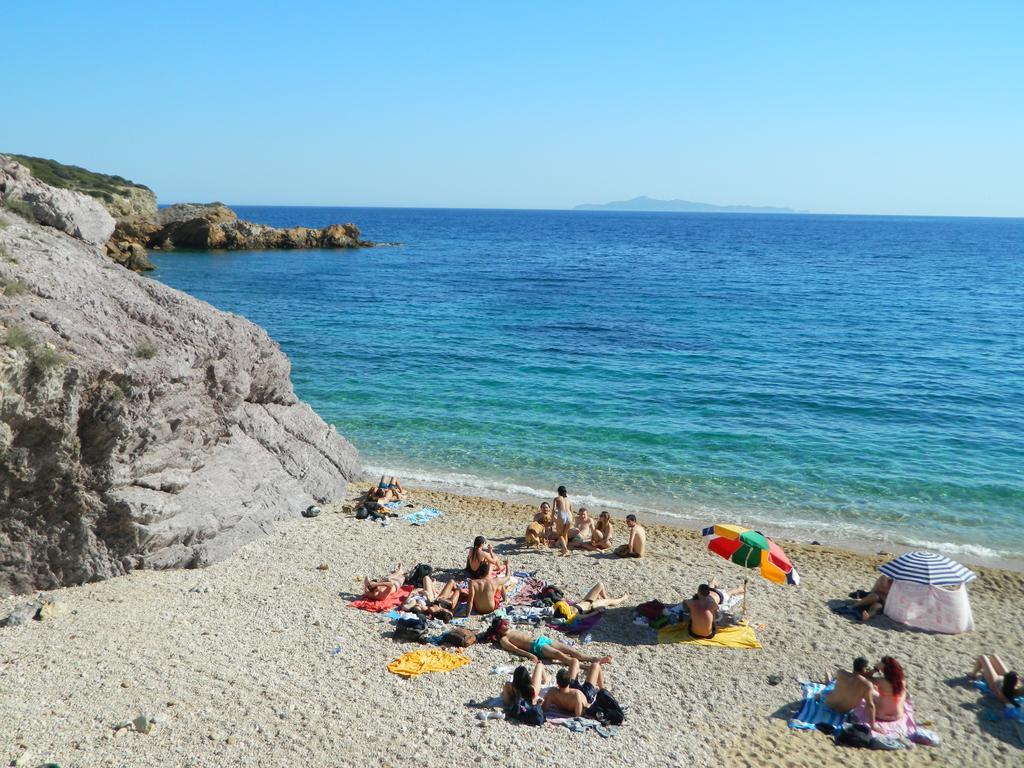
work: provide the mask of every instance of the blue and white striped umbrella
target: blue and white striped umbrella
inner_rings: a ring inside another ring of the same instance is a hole
[[[976,578],[976,574],[959,563],[941,555],[923,551],[917,551],[904,554],[879,568],[882,573],[895,580],[907,581],[936,586],[947,586],[964,584]]]

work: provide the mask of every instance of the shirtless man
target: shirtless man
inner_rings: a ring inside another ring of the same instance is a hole
[[[577,717],[582,716],[594,705],[599,691],[604,688],[604,676],[601,662],[593,662],[588,669],[585,680],[582,684],[578,682],[580,663],[574,658],[567,669],[560,669],[556,675],[556,687],[548,691],[544,698],[543,706],[545,710],[557,709]]]
[[[481,576],[470,581],[467,601],[468,605],[468,616],[472,616],[474,611],[482,615],[490,614],[500,607],[504,587],[514,577],[508,576],[497,578],[490,577],[490,563],[484,562],[478,572]],[[509,569],[506,560],[506,573],[512,573]]]
[[[364,579],[364,598],[368,600],[377,601],[382,600],[402,588],[404,580],[403,566],[400,562],[394,571],[388,575],[379,579],[371,580],[368,577]]]
[[[568,534],[572,521],[572,505],[567,495],[567,489],[563,486],[559,486],[557,490],[557,495],[553,501],[553,508],[558,536],[558,543],[561,549],[561,556],[569,556],[568,541]]]
[[[711,587],[707,584],[700,584],[696,595],[691,599],[683,602],[690,614],[688,629],[690,634],[699,639],[710,639],[714,637],[717,631],[717,620],[720,604],[717,595],[713,595]]]
[[[637,521],[636,514],[629,514],[626,518],[626,524],[629,530],[629,538],[627,543],[622,545],[615,549],[615,554],[620,557],[642,558],[646,552],[646,531]]]
[[[520,631],[510,631],[507,619],[495,619],[484,637],[488,640],[496,640],[501,648],[514,655],[534,661],[545,660],[565,665],[570,664],[574,659],[587,663],[599,662],[604,665],[613,661],[611,656],[597,657],[584,654],[576,649],[543,636],[533,638],[530,634]]]
[[[834,683],[834,689],[828,692],[825,698],[825,703],[834,713],[841,714],[850,712],[858,706],[863,699],[866,703],[868,713],[873,722],[875,715],[875,710],[873,698],[874,688],[872,681],[873,670],[866,658],[858,657],[853,661],[853,673],[842,670],[838,670],[834,678],[829,671],[826,675],[826,683]]]
[[[568,533],[568,543],[569,547],[574,549],[589,548],[589,544],[593,534],[593,522],[589,515],[589,511],[585,507],[581,507],[576,517],[575,523],[570,529]]]

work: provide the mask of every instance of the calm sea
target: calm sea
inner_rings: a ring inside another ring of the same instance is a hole
[[[238,207],[240,216],[268,224],[317,226],[354,220],[371,240],[403,242],[399,247],[340,252],[155,253],[156,278],[264,326],[291,358],[297,393],[357,445],[367,466],[465,491],[548,498],[559,483],[590,507],[657,512],[695,523],[736,520],[770,534],[844,543],[929,547],[974,560],[1024,560],[1024,220],[522,211]]]

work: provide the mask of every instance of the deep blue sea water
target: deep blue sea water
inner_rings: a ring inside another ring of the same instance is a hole
[[[403,242],[402,247],[341,251],[154,254],[156,278],[264,326],[291,358],[296,392],[357,445],[367,465],[462,489],[549,497],[559,483],[590,506],[665,512],[690,522],[733,521],[756,525],[770,535],[938,548],[973,559],[1023,559],[1024,547],[1024,220],[466,210],[235,207],[242,217],[271,224],[316,226],[354,220],[371,240]]]

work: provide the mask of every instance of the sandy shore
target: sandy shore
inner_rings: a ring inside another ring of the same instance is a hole
[[[748,573],[704,551],[695,532],[650,524],[651,558],[641,562],[581,553],[561,559],[552,551],[521,551],[519,540],[533,507],[430,491],[413,491],[411,502],[441,508],[447,515],[423,527],[357,521],[334,505],[318,518],[280,523],[273,534],[205,571],[141,572],[120,579],[47,593],[73,611],[63,618],[0,630],[0,761],[13,760],[28,749],[32,766],[51,760],[63,766],[398,766],[505,765],[871,765],[1009,765],[1024,761],[1024,751],[1008,722],[987,722],[979,693],[958,683],[975,654],[996,649],[1018,667],[1024,623],[1024,574],[984,568],[971,589],[977,632],[951,637],[904,631],[885,619],[863,626],[830,613],[825,603],[873,581],[873,568],[885,559],[813,545],[783,544],[804,577],[801,587],[787,589],[753,579],[749,615],[765,648],[756,652],[657,644],[653,630],[632,624],[632,606],[650,598],[673,603],[691,595],[697,583],[716,576],[728,587]],[[497,695],[502,680],[489,669],[512,659],[490,646],[469,648],[470,664],[453,672],[403,680],[386,672],[386,663],[413,647],[392,642],[387,620],[346,606],[363,575],[383,573],[398,561],[459,568],[474,534],[488,534],[499,553],[577,596],[601,580],[615,593],[633,593],[625,608],[615,610],[593,631],[595,652],[613,654],[607,686],[629,710],[627,722],[611,740],[552,726],[528,729],[493,720],[481,725],[468,703]],[[943,737],[942,747],[884,754],[835,749],[822,734],[789,732],[785,722],[799,696],[796,678],[818,678],[826,664],[847,665],[856,654],[876,659],[887,652],[903,661],[918,715]],[[113,729],[143,711],[158,720],[151,735]],[[24,599],[0,600],[0,617]],[[774,687],[766,679],[774,674],[785,680]]]

